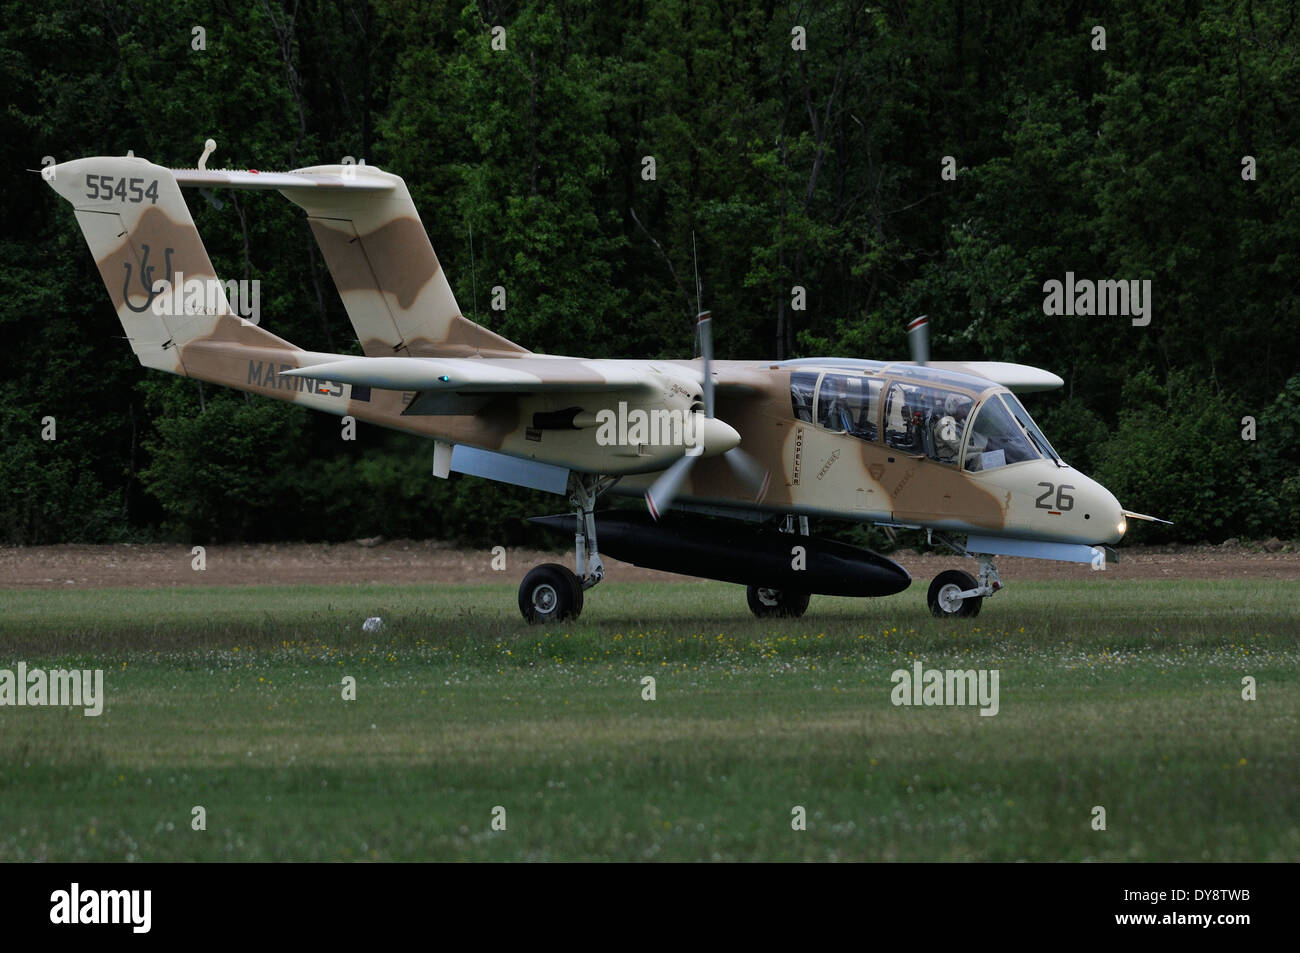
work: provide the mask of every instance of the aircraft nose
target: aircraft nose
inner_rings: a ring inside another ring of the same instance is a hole
[[[1070,491],[1074,499],[1072,528],[1079,533],[1075,540],[1090,545],[1104,545],[1117,543],[1124,535],[1127,529],[1127,522],[1123,510],[1116,497],[1103,485],[1081,473],[1074,471]]]
[[[1096,483],[1096,502],[1094,508],[1093,519],[1100,519],[1099,534],[1104,537],[1098,541],[1104,543],[1118,543],[1127,532],[1127,520],[1117,499],[1109,490]]]

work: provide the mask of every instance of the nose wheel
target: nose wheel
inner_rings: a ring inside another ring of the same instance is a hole
[[[978,615],[984,596],[972,594],[977,588],[976,580],[970,574],[960,570],[948,570],[937,575],[930,585],[927,598],[929,608],[933,615],[940,618],[969,618]]]
[[[970,618],[978,615],[984,598],[993,595],[1003,587],[992,557],[988,554],[970,553],[963,547],[935,533],[934,537],[961,555],[977,559],[979,567],[978,579],[961,570],[950,570],[940,573],[932,582],[928,592],[927,601],[932,614],[940,618]]]

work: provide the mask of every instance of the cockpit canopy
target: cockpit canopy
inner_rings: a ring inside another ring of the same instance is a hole
[[[1014,395],[1005,389],[990,389],[981,397],[964,390],[943,386],[942,375],[931,374],[936,383],[835,372],[802,370],[791,374],[791,397],[795,419],[872,442],[881,442],[904,453],[924,455],[935,461],[974,471],[987,470],[1044,457],[1059,460],[1053,448]]]

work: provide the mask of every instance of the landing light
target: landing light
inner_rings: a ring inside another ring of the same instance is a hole
[[[1121,518],[1121,520],[1117,523],[1116,527],[1117,531],[1121,536],[1125,534],[1127,529],[1127,523],[1126,519]]]

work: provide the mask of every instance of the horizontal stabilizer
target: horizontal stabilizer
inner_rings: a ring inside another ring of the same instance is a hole
[[[395,186],[391,181],[363,175],[351,175],[347,173],[326,173],[303,171],[277,172],[260,172],[253,170],[220,170],[172,169],[172,173],[178,185],[185,187],[230,188],[261,190],[275,190],[319,188],[326,189],[352,189],[366,191],[392,191]]]
[[[513,358],[498,360],[466,358],[370,357],[359,357],[285,372],[281,375],[324,379],[397,391],[508,393],[607,391],[647,391],[651,388],[643,373],[631,368],[619,367],[617,362],[586,361],[574,358]]]

